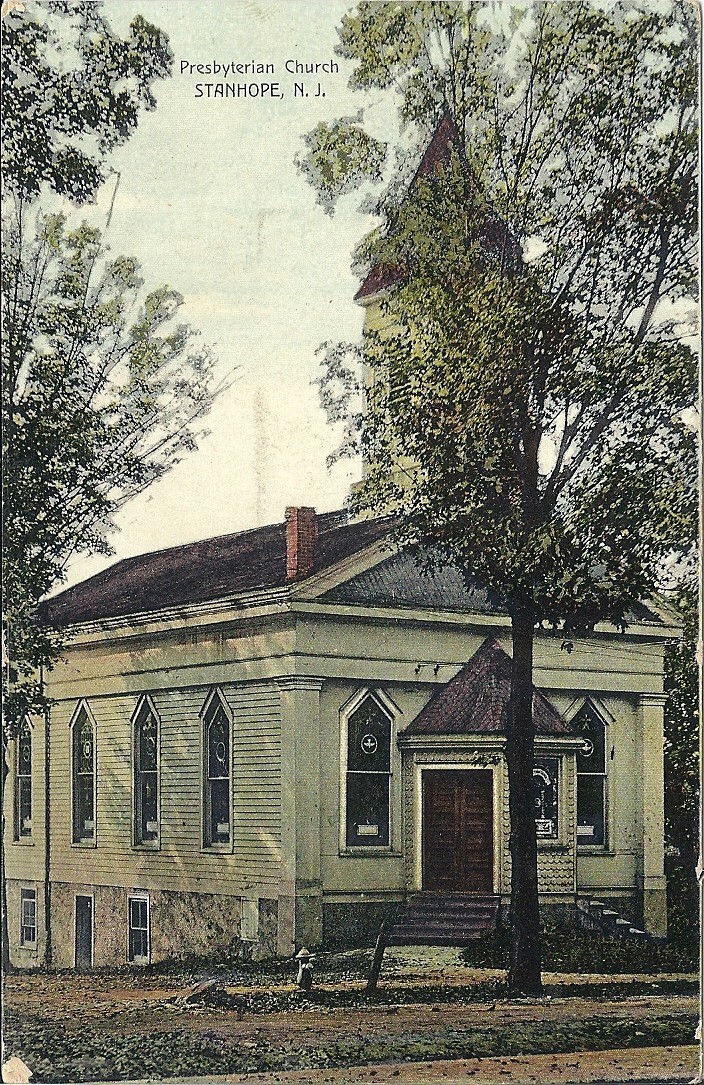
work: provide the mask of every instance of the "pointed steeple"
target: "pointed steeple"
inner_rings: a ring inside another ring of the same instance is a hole
[[[454,147],[458,146],[459,138],[454,120],[446,106],[442,113],[429,143],[409,184],[407,191],[411,191],[418,182],[434,174],[438,174],[443,166],[449,165]],[[367,274],[355,296],[356,301],[361,302],[386,290],[402,280],[403,274],[401,267],[377,264]]]

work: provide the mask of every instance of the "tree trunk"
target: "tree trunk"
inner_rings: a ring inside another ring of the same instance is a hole
[[[513,608],[512,619],[513,654],[511,691],[507,723],[507,758],[509,783],[511,876],[511,948],[508,984],[511,992],[531,995],[542,992],[541,971],[540,926],[537,873],[537,843],[533,795],[534,731],[532,704],[533,649],[535,614],[530,606],[519,604]]]

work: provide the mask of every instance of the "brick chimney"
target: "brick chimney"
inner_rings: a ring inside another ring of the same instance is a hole
[[[314,508],[304,507],[288,507],[286,511],[286,542],[287,580],[295,580],[304,578],[312,571],[315,560],[316,538],[316,513]]]

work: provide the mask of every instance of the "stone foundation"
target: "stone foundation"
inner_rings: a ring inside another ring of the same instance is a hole
[[[154,963],[195,957],[209,959],[235,958],[258,959],[276,955],[278,904],[276,900],[260,898],[255,903],[256,929],[247,931],[247,938],[242,938],[242,902],[240,898],[221,895],[153,890],[149,892],[150,912],[150,962]],[[55,883],[52,887],[52,918],[53,964],[59,968],[74,968],[75,900],[77,895],[93,896],[94,935],[93,952],[93,968],[113,968],[128,965],[128,898],[134,894],[127,888]]]
[[[375,945],[382,923],[397,906],[399,902],[391,901],[361,901],[343,903],[323,902],[323,945],[332,949],[362,948]]]

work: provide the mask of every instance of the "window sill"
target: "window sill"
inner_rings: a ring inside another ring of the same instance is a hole
[[[367,847],[361,846],[354,846],[348,848],[340,849],[338,853],[339,857],[371,857],[390,858],[388,857],[402,858],[404,853],[389,846],[371,846]]]
[[[235,852],[232,844],[213,844],[211,845],[203,845],[200,849],[201,854],[208,855],[208,854],[221,855],[231,855]]]
[[[612,849],[605,845],[593,844],[592,845],[578,844],[577,847],[577,851],[578,855],[589,856],[615,856],[616,852]]]
[[[97,849],[97,841],[82,840],[80,841],[71,841],[71,848],[88,849]]]
[[[35,840],[28,838],[24,838],[22,839],[15,839],[11,841],[12,846],[27,847],[35,847]]]
[[[152,842],[146,843],[132,843],[132,850],[136,852],[159,852],[161,849],[161,842],[150,843]]]

